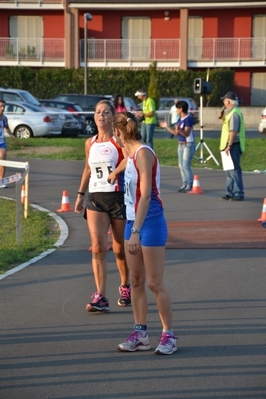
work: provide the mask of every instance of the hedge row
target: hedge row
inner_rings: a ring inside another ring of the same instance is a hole
[[[136,70],[120,69],[108,69],[90,68],[87,70],[88,80],[88,94],[110,94],[114,95],[120,93],[126,96],[134,98],[134,94],[138,88],[148,88],[149,94],[157,100],[160,97],[174,97],[178,96],[193,97],[199,106],[199,95],[194,93],[194,78],[206,78],[206,72],[196,72],[188,70],[172,71],[167,70],[165,71],[157,69],[156,62],[147,69]],[[29,67],[0,67],[0,86],[8,88],[17,88],[27,90],[33,94],[36,98],[51,98],[60,93],[84,93],[84,68],[77,69],[49,68],[34,69]],[[204,105],[215,106],[221,106],[220,96],[228,91],[233,90],[234,86],[234,71],[227,69],[218,69],[209,71],[209,80],[212,86],[212,94],[203,97]]]

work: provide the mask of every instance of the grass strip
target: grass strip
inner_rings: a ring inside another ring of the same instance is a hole
[[[0,273],[3,273],[10,269],[31,259],[44,251],[53,247],[60,234],[59,227],[55,220],[45,212],[42,212],[33,208],[29,207],[28,218],[26,219],[22,218],[22,244],[20,245],[16,244],[16,203],[17,202],[0,198],[0,206],[1,210],[0,217],[0,224],[1,228],[0,233]]]

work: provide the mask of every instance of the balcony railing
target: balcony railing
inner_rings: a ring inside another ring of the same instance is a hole
[[[88,47],[88,61],[102,61],[106,62],[115,61],[151,61],[155,60],[160,61],[170,61],[180,62],[180,39],[162,39],[140,40],[89,39],[87,43]],[[188,45],[188,62],[197,62],[208,61],[214,63],[222,61],[235,61],[239,63],[242,61],[258,61],[265,62],[266,52],[266,38],[211,38],[209,39],[190,39]],[[80,40],[80,63],[84,62],[84,40]]]
[[[87,44],[88,48],[88,59],[92,60],[121,61],[133,61],[172,60],[179,61],[179,55],[180,39],[158,39],[144,40],[110,39],[88,39]],[[80,40],[80,61],[84,63],[84,40]]]
[[[140,65],[147,66],[153,61],[158,61],[161,65],[173,67],[178,67],[180,62],[180,39],[162,39],[140,40],[112,39],[88,39],[87,43],[88,63],[93,66],[116,65],[117,67],[122,66]],[[188,47],[188,66],[195,67],[200,67],[206,65],[214,65],[218,66],[227,65],[236,65],[257,66],[266,65],[266,38],[226,38],[194,39],[189,40]],[[10,63],[15,64],[28,63],[31,65],[37,64],[46,65],[47,63],[65,66],[65,39],[30,39],[8,38],[0,38],[0,65]],[[80,53],[79,65],[84,66],[84,40],[79,40],[79,55]]]
[[[64,55],[65,39],[29,39],[7,38],[0,38],[0,60],[7,60],[20,62],[23,61],[32,61],[39,62],[43,63],[49,61],[60,62],[64,62],[65,53]]]
[[[188,55],[188,61],[196,61],[209,60],[215,62],[222,60],[237,61],[249,60],[260,61],[265,61],[266,39],[264,38],[221,38],[199,39],[193,39],[189,40]]]
[[[0,0],[0,4],[3,3],[13,4],[18,7],[18,6],[23,7],[23,5],[29,4],[40,7],[44,5],[55,4],[59,4],[63,5],[63,0]]]

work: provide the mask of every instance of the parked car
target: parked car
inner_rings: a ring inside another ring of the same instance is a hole
[[[125,105],[127,109],[129,112],[133,112],[142,110],[142,103],[136,104],[132,98],[130,97],[124,97],[124,99]]]
[[[87,123],[86,130],[86,134],[92,136],[96,134],[97,134],[97,129],[96,125],[94,121],[94,112],[96,104],[100,101],[106,99],[106,96],[96,95],[73,94],[59,94],[52,98],[57,100],[64,101],[68,101],[78,103],[84,112]]]
[[[67,101],[63,101],[52,99],[42,99],[38,101],[40,102],[40,104],[45,107],[55,108],[62,111],[70,112],[76,120],[77,122],[77,127],[75,127],[76,130],[72,133],[77,135],[81,134],[85,134],[87,124],[84,112],[78,103],[71,102]]]
[[[174,101],[176,98],[180,101],[186,101],[188,104],[188,110],[189,114],[193,117],[194,123],[196,125],[199,121],[199,113],[197,105],[193,99],[192,98],[175,96],[177,97],[160,97],[159,102],[159,106],[157,111],[156,112],[157,120],[158,124],[161,121],[166,120],[170,125],[170,108],[174,105]]]
[[[19,101],[28,103],[33,105],[38,106],[40,105],[39,101],[29,92],[25,90],[15,89],[7,89],[0,87],[0,99],[5,101],[6,102],[11,101],[15,101],[15,102]]]
[[[11,131],[16,137],[21,138],[27,139],[31,137],[48,136],[60,136],[61,134],[62,124],[59,119],[58,113],[50,112],[46,110],[41,106],[35,106],[24,102],[6,102],[5,111],[5,115],[7,116],[9,125]]]
[[[264,108],[262,112],[261,119],[261,121],[258,127],[259,132],[262,134],[266,134],[266,108]]]
[[[42,105],[43,109],[53,114],[58,116],[60,124],[61,124],[61,132],[63,136],[77,136],[82,133],[79,129],[79,124],[78,122],[71,112],[65,110],[57,109],[59,108],[46,107]]]

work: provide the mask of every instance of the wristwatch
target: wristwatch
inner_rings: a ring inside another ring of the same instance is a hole
[[[131,233],[136,234],[136,233],[140,233],[140,230],[133,227],[132,226]]]

